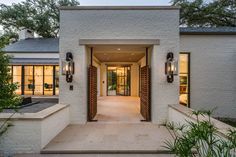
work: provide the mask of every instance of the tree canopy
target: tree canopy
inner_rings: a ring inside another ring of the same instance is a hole
[[[223,26],[236,27],[236,0],[215,0],[207,3],[206,1],[202,0],[174,0],[172,1],[174,6],[180,6],[180,25],[194,27],[216,27]]]
[[[15,33],[21,29],[22,28],[26,28],[30,29],[39,35],[39,36],[47,38],[53,37],[57,37],[59,32],[59,7],[62,6],[75,6],[80,4],[77,0],[27,0],[20,3],[9,5],[0,4],[0,25],[2,25],[4,30],[8,35],[8,32]]]

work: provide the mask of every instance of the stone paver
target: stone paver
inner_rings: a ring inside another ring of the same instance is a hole
[[[156,125],[149,123],[145,122],[137,124],[117,123],[112,124],[108,123],[100,123],[93,122],[83,125],[70,125],[66,128],[49,143],[41,152],[47,152],[56,153],[54,152],[66,153],[70,152],[75,153],[88,153],[95,152],[93,153],[103,152],[107,153],[112,152],[134,152],[141,153],[149,152],[159,153],[167,151],[163,147],[164,141],[171,138],[171,137],[167,129],[163,126]]]

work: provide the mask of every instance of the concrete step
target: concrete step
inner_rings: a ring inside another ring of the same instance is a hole
[[[171,154],[171,152],[167,150],[41,150],[41,154]]]

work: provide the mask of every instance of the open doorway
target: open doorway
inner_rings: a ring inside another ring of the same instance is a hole
[[[125,66],[107,66],[107,96],[130,96],[130,83],[131,67],[129,66],[123,65]]]
[[[89,78],[89,107],[88,114],[89,120],[96,120],[100,122],[140,122],[141,120],[145,120],[149,121],[150,113],[150,92],[144,91],[150,89],[149,84],[144,80],[150,78],[149,74],[145,74],[145,69],[150,69],[148,64],[147,66],[148,49],[147,45],[90,45],[90,50],[89,54],[91,55],[90,59]]]

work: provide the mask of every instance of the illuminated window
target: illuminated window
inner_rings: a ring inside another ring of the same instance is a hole
[[[43,66],[34,66],[34,87],[35,85],[34,91],[34,95],[43,95]]]
[[[44,95],[53,95],[53,66],[44,66]]]
[[[179,73],[180,86],[179,93],[179,98],[180,104],[184,105],[185,106],[190,107],[190,53],[180,53],[179,58],[180,56],[179,61],[180,66]]]
[[[22,65],[24,66],[18,65],[12,65],[14,66],[9,66],[10,70],[9,72],[12,76],[12,78],[11,82],[16,83],[17,83],[18,87],[17,91],[16,89],[16,94],[23,95],[58,95],[59,93],[59,66],[55,65],[50,65],[46,66],[40,65]]]
[[[33,79],[34,73],[33,66],[24,66],[24,94],[27,95],[33,95],[34,87],[34,77]]]
[[[11,69],[12,75],[12,81],[13,83],[17,83],[18,88],[17,89],[15,92],[20,95],[21,93],[21,88],[22,90],[21,85],[22,77],[21,79],[22,75],[22,67],[20,66],[12,66],[12,71]]]
[[[55,95],[59,95],[59,66],[55,66]]]

